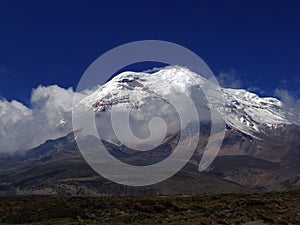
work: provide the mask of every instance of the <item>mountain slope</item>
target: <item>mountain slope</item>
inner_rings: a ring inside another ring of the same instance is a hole
[[[130,187],[116,184],[105,179],[92,170],[82,157],[76,145],[73,133],[67,136],[56,140],[48,141],[40,146],[27,152],[25,155],[11,157],[1,159],[0,182],[0,195],[30,195],[34,194],[49,195],[65,195],[88,196],[113,195],[141,195],[193,193],[224,193],[244,191],[248,189],[237,184],[206,174],[200,174],[194,169],[186,168],[173,177],[163,182],[158,184],[140,188]],[[111,151],[118,151],[115,146],[111,145]],[[9,173],[9,167],[13,167],[12,172]],[[126,161],[126,156],[122,158]],[[6,163],[10,160],[10,164]]]
[[[217,193],[236,192],[248,190],[287,190],[300,188],[300,128],[297,120],[288,120],[282,103],[278,100],[273,98],[261,98],[254,94],[243,90],[236,90],[216,87],[200,76],[182,67],[168,67],[151,74],[146,73],[126,72],[115,77],[76,105],[95,113],[97,119],[101,118],[97,128],[99,133],[104,135],[102,141],[107,150],[115,157],[122,161],[136,166],[153,164],[162,160],[172,153],[180,136],[180,129],[178,129],[178,113],[189,113],[190,105],[186,104],[176,113],[170,102],[184,100],[187,96],[195,102],[201,121],[201,126],[199,132],[199,140],[195,153],[185,167],[173,177],[161,183],[141,188],[134,188],[116,184],[105,179],[92,170],[84,160],[79,151],[73,133],[65,137],[55,140],[50,140],[41,145],[22,154],[17,154],[13,156],[4,156],[0,158],[0,191],[3,195],[10,194],[95,195],[139,195],[162,194],[203,193]],[[113,129],[106,124],[110,122],[109,115],[113,108],[120,112],[125,112],[129,110],[133,113],[132,120],[136,119],[138,123],[131,127],[135,134],[141,138],[149,137],[148,127],[150,119],[155,115],[164,119],[172,126],[167,132],[167,136],[159,142],[157,147],[150,151],[135,151],[116,140],[112,133]],[[207,144],[211,130],[210,109],[219,111],[226,124],[225,136],[219,153],[216,159],[205,172],[199,173],[197,167]],[[83,136],[87,143],[91,143],[91,137]],[[76,130],[76,135],[83,135],[80,130]],[[297,118],[296,113],[292,118]]]
[[[105,179],[92,170],[82,157],[77,148],[73,133],[67,136],[56,140],[48,141],[40,146],[27,152],[27,154],[7,157],[0,160],[0,195],[27,195],[36,194],[93,196],[106,195],[137,195],[199,193],[219,193],[238,192],[248,190],[281,190],[300,189],[300,184],[299,167],[292,166],[291,162],[296,162],[298,158],[292,157],[294,161],[291,161],[289,156],[278,162],[273,162],[255,157],[248,154],[238,154],[235,152],[228,154],[228,150],[233,150],[234,146],[239,146],[238,150],[245,148],[249,151],[255,152],[258,142],[253,142],[252,138],[234,130],[236,137],[228,135],[225,140],[219,155],[212,164],[205,172],[199,173],[196,168],[201,157],[201,145],[188,164],[177,174],[173,177],[161,183],[154,185],[141,188],[134,188],[116,184]],[[125,149],[123,152],[116,146],[106,142],[106,147],[114,156],[123,161],[129,163],[134,163],[137,159],[139,162],[139,156],[133,155]],[[152,160],[161,160],[172,144],[172,140],[159,147],[159,151],[152,153]],[[272,150],[272,148],[261,150],[268,151]],[[244,136],[244,143],[240,140]]]

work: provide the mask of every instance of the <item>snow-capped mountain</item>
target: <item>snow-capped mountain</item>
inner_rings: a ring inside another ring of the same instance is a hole
[[[173,101],[180,103],[190,97],[198,108],[203,106],[204,110],[199,110],[200,114],[206,111],[207,106],[214,110],[218,110],[225,121],[227,127],[220,151],[210,166],[203,172],[199,173],[198,166],[209,139],[209,123],[204,123],[200,130],[200,137],[195,152],[186,165],[180,172],[171,178],[156,185],[143,188],[126,188],[108,181],[93,171],[84,159],[78,147],[77,139],[82,138],[87,148],[95,141],[93,136],[80,136],[81,130],[75,131],[64,137],[54,140],[47,141],[43,144],[24,153],[11,156],[0,155],[0,195],[30,194],[65,195],[118,195],[173,194],[218,193],[255,190],[255,191],[284,190],[300,189],[300,125],[288,119],[282,103],[274,98],[261,98],[256,95],[245,90],[230,89],[218,87],[209,81],[185,68],[179,67],[167,67],[152,73],[125,72],[117,76],[86,97],[81,99],[76,107],[87,109],[93,117],[94,121],[100,116],[102,130],[106,131],[108,127],[106,117],[102,118],[103,114],[109,115],[113,108],[120,112],[132,111],[138,117],[148,115],[148,119],[154,116],[161,116],[168,123],[177,117],[172,117],[172,107],[168,107],[168,102]],[[148,151],[137,151],[129,146],[117,143],[110,139],[101,138],[105,148],[112,156],[125,163],[136,166],[152,165],[161,161],[170,155],[178,143],[179,134],[168,135],[155,149]],[[60,120],[57,124],[58,129],[68,127],[68,120]],[[179,113],[189,113],[189,104],[184,104]],[[111,162],[99,161],[111,169]],[[136,130],[135,134],[141,135],[142,131]],[[201,90],[207,94],[204,99]],[[88,121],[83,120],[83,124]]]
[[[268,134],[275,129],[292,124],[300,125],[287,119],[285,110],[281,101],[275,98],[261,98],[257,95],[242,89],[237,89],[221,88],[197,74],[185,68],[177,66],[170,66],[161,69],[153,73],[139,72],[124,72],[118,75],[80,102],[80,104],[96,112],[100,112],[110,110],[113,106],[120,110],[139,110],[148,103],[147,99],[151,98],[158,99],[170,99],[175,102],[182,95],[186,95],[194,100],[194,102],[198,100],[193,94],[198,91],[199,93],[204,91],[209,107],[218,111],[228,126],[256,138],[260,138]],[[200,97],[199,101],[204,101]]]

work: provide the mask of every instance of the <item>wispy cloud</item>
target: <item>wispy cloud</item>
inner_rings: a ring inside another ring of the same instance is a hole
[[[288,81],[287,79],[281,79],[280,82],[280,84],[285,85],[287,85]]]
[[[251,92],[252,92],[263,95],[264,94],[265,94],[264,90],[263,90],[255,85],[256,84],[251,83],[247,80],[243,79],[243,74],[239,74],[236,70],[233,69],[227,72],[220,72],[216,77],[220,85],[221,86],[227,88],[239,89],[243,88]]]
[[[4,65],[0,65],[0,75],[7,74],[9,72],[8,68]]]
[[[290,121],[300,125],[300,99],[293,93],[287,90],[278,88],[278,89],[275,90],[275,94],[278,98],[279,97],[283,104],[283,108],[285,111],[286,116]]]
[[[293,80],[297,83],[300,83],[300,78],[296,78]]]
[[[259,95],[263,95],[267,93],[262,89],[256,86],[251,86],[247,88],[246,87],[247,91],[259,94]]]
[[[216,76],[219,83],[222,87],[231,88],[242,88],[243,84],[242,80],[239,77],[238,79],[237,72],[235,70],[231,70],[228,72],[221,72]]]

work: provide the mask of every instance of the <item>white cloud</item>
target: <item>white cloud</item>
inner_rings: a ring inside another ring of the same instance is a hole
[[[11,153],[18,151],[26,150],[39,145],[47,140],[57,138],[65,135],[71,131],[71,111],[73,99],[75,93],[72,88],[66,89],[59,87],[56,85],[46,87],[40,86],[32,91],[31,102],[31,108],[27,107],[21,103],[16,101],[12,101],[0,100],[0,152]]]
[[[287,90],[283,89],[276,89],[275,91],[275,95],[280,98],[283,104],[283,107],[285,111],[286,116],[290,121],[300,125],[300,99]]]

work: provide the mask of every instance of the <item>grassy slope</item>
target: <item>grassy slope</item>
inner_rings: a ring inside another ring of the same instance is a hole
[[[300,191],[293,191],[289,192],[284,192],[237,194],[209,195],[181,196],[127,197],[36,197],[5,197],[0,199],[0,223],[3,224],[160,224],[243,224],[252,221],[262,221],[268,224],[300,224]]]

